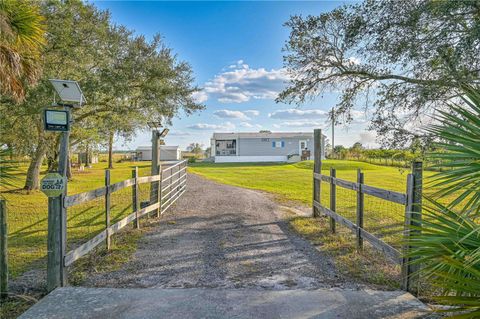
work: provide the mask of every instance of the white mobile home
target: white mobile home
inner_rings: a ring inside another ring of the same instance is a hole
[[[174,146],[160,145],[160,161],[166,161],[181,160],[181,151],[179,146]],[[136,160],[141,161],[152,161],[152,146],[139,146],[135,151],[135,156]]]
[[[224,162],[294,162],[304,160],[313,159],[314,143],[313,132],[243,132],[241,133],[214,133],[211,142],[211,155],[214,159],[214,161],[219,163]],[[324,158],[324,150],[322,146],[322,158]],[[324,135],[322,145],[324,145],[325,137]]]

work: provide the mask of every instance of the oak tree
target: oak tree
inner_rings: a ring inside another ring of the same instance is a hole
[[[364,109],[370,113],[371,124],[370,129],[376,130],[386,144],[403,146],[422,135],[416,128],[436,108],[446,106],[446,102],[458,97],[462,83],[479,85],[480,57],[480,1],[437,1],[431,0],[409,1],[367,0],[358,4],[343,6],[317,16],[292,16],[286,24],[290,29],[290,37],[285,46],[284,64],[291,78],[290,84],[279,96],[277,101],[300,104],[329,92],[340,92],[335,116],[346,122],[352,121],[355,108]]]

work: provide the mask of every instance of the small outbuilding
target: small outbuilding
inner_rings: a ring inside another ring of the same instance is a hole
[[[98,155],[90,152],[89,153],[85,152],[82,152],[78,153],[78,164],[86,164],[88,161],[88,164],[97,164],[99,161]]]
[[[160,161],[168,161],[181,160],[182,157],[180,147],[178,146],[160,145]],[[135,159],[138,161],[152,161],[152,146],[139,146],[135,151]]]

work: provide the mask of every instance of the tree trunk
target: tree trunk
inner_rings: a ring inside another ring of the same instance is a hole
[[[54,149],[53,153],[51,152],[47,152],[47,166],[48,164],[47,170],[48,172],[52,172],[57,170],[58,168],[58,162],[59,152],[58,152],[60,140],[60,136],[59,135],[56,139],[55,146],[54,144],[53,151]]]
[[[46,150],[47,150],[45,141],[41,137],[36,150],[30,162],[27,172],[26,180],[24,188],[26,190],[35,190],[39,189],[40,171],[43,159],[46,154]]]
[[[55,165],[55,161],[52,157],[48,157],[47,155],[47,171],[49,171],[49,172],[54,170]]]
[[[71,180],[72,176],[72,169],[71,162],[71,158],[70,153],[67,157],[67,163],[66,172],[66,176],[68,180]]]
[[[49,172],[57,170],[58,166],[58,155],[59,155],[57,151],[56,151],[52,154],[47,154],[47,166],[48,164],[47,171],[49,171]]]
[[[86,146],[85,157],[86,164],[85,162],[86,165],[85,166],[89,168],[91,163],[90,158],[90,152],[89,145],[87,142]]]
[[[110,132],[108,144],[108,167],[109,169],[113,169],[113,145],[114,133],[112,132]]]

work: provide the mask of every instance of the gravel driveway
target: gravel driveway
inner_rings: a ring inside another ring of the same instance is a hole
[[[260,192],[217,183],[189,173],[187,191],[174,207],[165,213],[157,226],[141,240],[134,258],[120,270],[104,274],[92,275],[85,284],[89,286],[143,288],[141,287],[180,288],[202,287],[217,288],[252,288],[281,290],[304,288],[308,289],[337,287],[348,288],[358,288],[356,284],[336,272],[332,259],[289,230],[288,222],[283,219],[288,213],[267,195]]]

